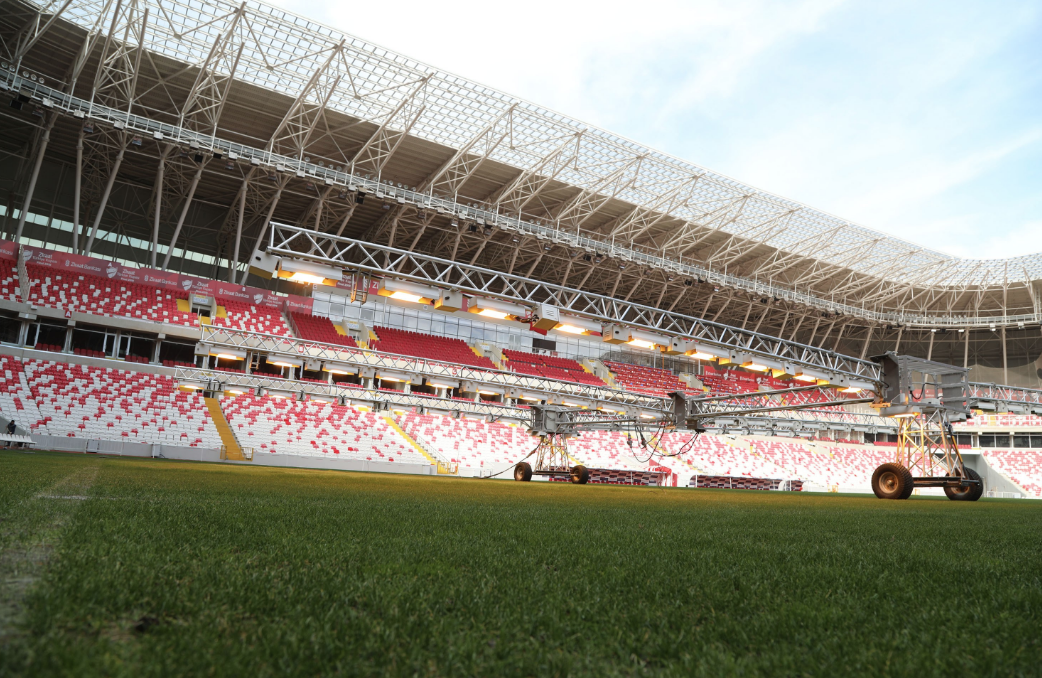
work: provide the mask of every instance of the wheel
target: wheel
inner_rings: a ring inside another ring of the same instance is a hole
[[[520,462],[515,466],[514,473],[514,479],[517,481],[525,481],[523,482],[531,481],[533,473],[530,465],[526,462]]]
[[[944,492],[949,499],[955,501],[977,501],[983,495],[983,483],[975,486],[961,487],[944,487]],[[967,478],[975,480],[980,480],[979,474],[969,467],[965,467]]]
[[[590,475],[589,471],[584,465],[577,465],[571,468],[570,479],[572,483],[580,484],[584,484],[588,483]]]
[[[907,479],[907,483],[906,488],[900,498],[902,499],[906,499],[910,498],[915,487],[913,477],[910,471],[904,466]]]
[[[886,463],[877,468],[872,477],[872,488],[877,497],[884,499],[907,499],[914,487],[914,483],[911,474],[905,466],[895,463]]]

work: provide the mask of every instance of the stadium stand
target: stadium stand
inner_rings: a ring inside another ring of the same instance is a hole
[[[21,295],[20,287],[17,275],[17,271],[15,262],[10,260],[2,259],[0,262],[0,299],[12,301],[20,301]]]
[[[987,461],[1001,473],[1025,490],[1030,496],[1042,498],[1042,450],[1022,449],[990,449],[983,452]]]
[[[370,348],[384,352],[435,360],[447,361],[485,369],[496,369],[495,365],[486,357],[477,355],[472,348],[462,340],[379,326],[374,329],[380,340],[370,343]]]
[[[291,337],[293,334],[279,310],[275,308],[250,304],[218,298],[217,303],[225,308],[226,317],[215,317],[211,319],[211,324],[219,327],[231,327],[253,332],[265,333],[274,335]]]
[[[328,318],[297,312],[291,312],[290,317],[299,337],[307,340],[348,347],[357,347],[356,343],[352,337],[337,332],[335,326]]]
[[[340,458],[399,463],[428,464],[426,458],[415,450],[381,416],[355,408],[313,401],[301,402],[246,394],[237,396],[225,396],[220,399],[221,408],[240,445],[254,448],[258,452],[302,456],[336,455]]]
[[[526,429],[497,422],[490,423],[467,418],[456,418],[434,414],[405,413],[399,420],[402,429],[422,444],[430,446],[445,459],[464,467],[479,468],[515,463],[532,451],[537,441],[528,435]]]
[[[568,454],[590,468],[598,468],[642,470],[648,467],[648,462],[639,460],[634,454],[635,450],[643,460],[649,455],[641,450],[638,442],[634,440],[632,449],[627,442],[628,438],[626,434],[618,431],[593,431],[584,433],[568,440]],[[656,464],[660,461],[656,458]]]
[[[29,303],[97,315],[129,317],[171,324],[191,326],[199,323],[195,313],[180,311],[177,306],[177,299],[187,299],[187,293],[164,290],[145,285],[125,283],[90,275],[64,272],[28,264],[26,267],[29,279]]]
[[[12,357],[6,356],[0,356],[0,412],[7,419],[16,421],[17,425],[30,432],[35,431],[43,432],[44,418],[40,413],[35,400],[29,387],[22,362]]]
[[[680,381],[671,371],[665,369],[634,365],[615,361],[605,360],[604,364],[613,374],[618,385],[627,390],[659,396],[663,396],[672,391],[682,391],[690,393],[698,393]]]
[[[146,443],[159,443],[195,447],[220,448],[220,440],[201,395],[179,391],[173,379],[166,376],[32,359],[23,363],[25,383],[35,402],[39,414],[36,423],[26,427],[36,432],[48,435]]]
[[[661,444],[665,450],[701,473],[709,475],[744,476],[764,478],[791,478],[792,474],[787,472],[782,468],[754,453],[747,440],[738,437],[701,434],[692,442],[692,433],[678,432],[665,435]],[[668,457],[661,460],[668,461]]]
[[[604,382],[599,378],[585,371],[582,365],[574,361],[558,357],[504,349],[503,354],[506,359],[506,369],[517,373],[598,386],[604,386]]]

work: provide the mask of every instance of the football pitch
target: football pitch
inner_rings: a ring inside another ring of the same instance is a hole
[[[971,504],[924,497],[893,503],[863,496],[599,486],[313,471],[42,453],[0,453],[0,675],[358,675],[430,676],[701,675],[1039,675],[1042,671],[1042,501],[986,500]]]

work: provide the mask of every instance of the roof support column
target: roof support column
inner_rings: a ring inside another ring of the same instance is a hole
[[[22,209],[20,214],[14,239],[16,243],[20,242],[27,214],[30,207],[42,162],[50,139],[50,133],[58,116],[55,112],[51,112],[47,123],[43,131],[32,172],[29,181]]]
[[[970,334],[969,327],[964,329],[965,340],[964,345],[964,363],[963,367],[968,368],[969,341],[969,336]]]
[[[251,263],[260,249],[265,234],[272,218],[281,196],[284,188],[288,182],[288,176],[280,179],[278,188],[266,214],[265,219],[262,223],[250,256]],[[240,284],[245,284],[249,274],[249,265],[243,272],[240,280]]]
[[[234,283],[238,267],[243,225],[247,190],[249,177],[243,179],[243,182],[240,190],[236,232],[232,257],[229,263],[229,282]]]
[[[928,353],[926,358],[928,361],[932,359],[932,354],[934,343],[935,336],[936,332],[935,330],[931,330],[930,335],[930,339],[928,349]]]
[[[868,329],[862,349],[860,355],[860,359],[863,360],[865,359],[868,349],[870,341],[871,341],[874,329],[874,325],[870,325]]]
[[[1003,373],[1003,384],[1009,384],[1008,374],[1007,355],[1006,327],[1004,326],[1000,328],[1001,335],[1002,351]]]
[[[126,145],[124,140],[116,157],[96,212],[92,228],[83,253],[88,256],[90,255],[96,235],[99,229],[100,223],[114,184],[119,169],[125,154]]]
[[[150,266],[155,269],[157,257],[160,224],[162,195],[165,169],[165,162],[169,154],[173,148],[173,144],[167,146],[166,150],[161,155],[157,175],[155,189],[156,196],[154,212],[152,241],[150,251]]]
[[[205,163],[202,163],[198,168],[192,180],[187,194],[167,252],[164,258],[162,269],[167,270],[186,217],[189,210],[201,177]]]
[[[903,327],[900,327],[898,333],[897,339],[895,345],[894,352],[897,353],[899,352],[901,342],[903,334]]]
[[[73,243],[72,242],[73,252],[79,252],[80,212],[81,193],[82,181],[83,151],[83,145],[84,133],[82,125],[77,138],[76,153],[76,160],[74,186],[73,225],[72,233]]]

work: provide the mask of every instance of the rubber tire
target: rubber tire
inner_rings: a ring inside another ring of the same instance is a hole
[[[533,474],[532,467],[526,462],[520,462],[515,466],[514,473],[514,477],[515,481],[519,481],[526,482],[531,481]]]
[[[907,475],[907,486],[904,492],[900,498],[903,499],[909,499],[912,494],[915,487],[914,483],[914,479],[910,471],[905,467],[905,471]]]
[[[943,487],[945,494],[950,500],[957,501],[975,501],[979,500],[983,493],[983,483],[974,487],[962,488]],[[969,467],[965,467],[967,477],[970,479],[980,480],[979,474]]]
[[[871,482],[873,491],[878,498],[885,499],[907,499],[914,487],[914,483],[911,474],[905,466],[895,463],[886,463],[879,466],[873,474]]]
[[[571,472],[570,479],[572,483],[579,484],[585,484],[589,482],[590,474],[589,470],[583,465],[577,465],[571,468]]]

